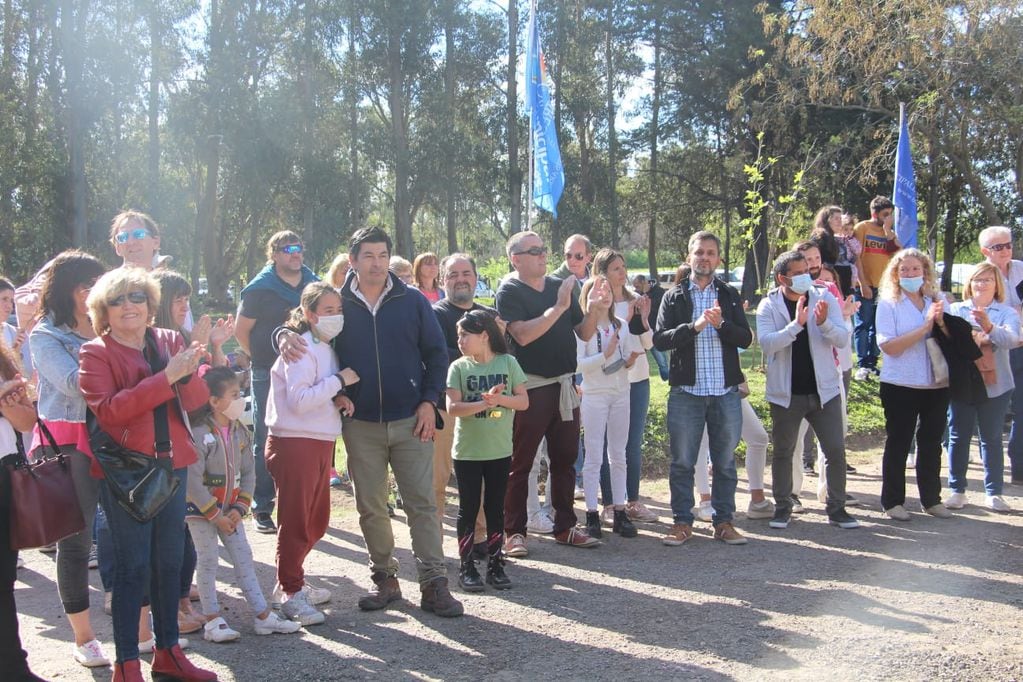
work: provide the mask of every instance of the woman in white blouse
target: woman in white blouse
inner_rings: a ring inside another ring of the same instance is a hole
[[[917,447],[916,474],[921,506],[926,513],[943,519],[952,516],[941,502],[941,440],[946,429],[949,398],[947,380],[939,385],[935,380],[925,343],[935,325],[943,329],[944,300],[937,292],[934,266],[926,254],[910,247],[894,254],[882,276],[876,318],[877,341],[884,356],[880,377],[880,396],[885,415],[886,439],[882,464],[882,508],[891,519],[908,522],[911,516],[905,508],[905,466],[915,431]]]

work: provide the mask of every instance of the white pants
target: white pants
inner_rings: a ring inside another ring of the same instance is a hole
[[[546,446],[546,438],[541,440],[528,478],[526,507],[527,513],[527,519],[531,519],[543,512],[553,519],[551,497],[550,477],[548,474],[548,483],[545,487],[546,493],[545,503],[541,506],[538,493],[538,479],[541,467],[541,460],[548,461],[548,468],[549,463]]]
[[[582,473],[587,511],[597,511],[600,485],[600,472],[603,459],[605,432],[607,439],[607,448],[613,501],[613,505],[624,505],[626,501],[626,448],[628,436],[630,407],[630,393],[628,389],[618,394],[583,394],[580,410],[585,452],[585,458]]]
[[[214,524],[203,519],[189,518],[187,522],[197,554],[196,581],[204,614],[211,615],[220,611],[216,589],[216,576],[219,559],[218,541],[222,543],[227,552],[234,569],[236,586],[241,589],[255,616],[266,610],[267,604],[256,575],[252,553],[245,534],[245,523],[239,523],[236,528],[236,532],[230,535],[224,534]]]
[[[764,475],[769,438],[765,428],[748,399],[741,399],[742,412],[742,423],[741,438],[746,444],[746,469],[750,490],[762,490],[764,486]],[[709,445],[708,433],[705,427],[700,446],[695,472],[695,483],[698,494],[709,495],[711,490],[708,471]]]

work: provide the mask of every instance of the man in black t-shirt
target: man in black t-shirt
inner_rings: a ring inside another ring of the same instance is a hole
[[[773,270],[777,286],[760,303],[757,313],[758,336],[767,364],[766,397],[771,409],[773,446],[772,475],[776,509],[770,528],[787,529],[793,508],[792,458],[801,422],[805,418],[818,434],[824,459],[822,475],[828,484],[826,510],[831,524],[846,529],[858,527],[858,522],[846,512],[845,429],[841,374],[835,360],[835,349],[850,343],[838,300],[823,287],[814,285],[805,256],[797,250],[779,255]]]
[[[277,358],[271,339],[271,333],[288,319],[290,311],[298,306],[303,287],[319,278],[303,264],[303,245],[300,237],[292,231],[281,231],[271,237],[267,246],[268,264],[241,292],[235,332],[239,345],[251,357],[251,375],[256,483],[252,507],[256,532],[276,534],[276,527],[271,517],[274,506],[274,483],[265,466],[264,450],[267,434],[265,423],[265,413],[270,387],[270,369]]]
[[[510,556],[526,556],[525,539],[527,521],[526,502],[528,476],[541,440],[546,437],[550,464],[549,482],[554,510],[554,535],[559,543],[589,548],[600,543],[575,526],[577,519],[573,510],[574,470],[579,434],[579,400],[573,380],[576,369],[576,334],[585,341],[593,335],[598,317],[605,315],[613,300],[606,283],[591,290],[587,315],[583,315],[579,302],[572,297],[574,278],[560,280],[546,276],[546,248],[541,237],[533,232],[521,232],[512,236],[506,247],[514,272],[501,284],[496,297],[497,310],[507,325],[511,349],[527,376],[529,408],[515,414],[512,461],[505,501],[506,553]]]

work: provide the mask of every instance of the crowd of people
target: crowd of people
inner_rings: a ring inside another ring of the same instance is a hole
[[[1014,259],[1011,231],[989,226],[978,238],[985,261],[971,271],[959,303],[937,289],[935,266],[926,254],[898,243],[889,199],[877,197],[868,220],[857,222],[837,205],[821,209],[807,238],[777,256],[752,330],[741,295],[715,274],[722,261],[721,240],[709,230],[694,233],[672,287],[640,274],[630,280],[623,254],[575,234],[566,241],[562,266],[548,275],[548,245],[535,231],[516,232],[505,245],[511,271],[499,284],[493,309],[476,302],[477,266],[470,254],[420,254],[411,263],[394,255],[390,236],[376,227],[357,230],[322,280],[306,266],[302,236],[285,230],[269,238],[266,267],[243,288],[237,316],[192,318],[189,283],[160,256],[160,227],[146,214],[129,210],[113,218],[109,241],[123,265],[110,271],[95,257],[78,249],[60,253],[21,288],[0,278],[0,315],[5,319],[0,354],[0,456],[26,451],[35,459],[55,454],[40,436],[46,427],[67,458],[85,529],[56,543],[57,589],[71,629],[73,659],[86,667],[113,666],[113,680],[142,680],[141,655],[151,653],[153,679],[214,680],[217,674],[189,663],[181,634],[198,633],[215,644],[241,638],[218,604],[216,573],[222,545],[250,610],[254,635],[289,634],[324,622],[330,590],[307,583],[303,563],[330,526],[330,486],[350,478],[369,560],[369,588],[357,607],[372,612],[402,599],[390,508],[392,477],[408,522],[423,611],[449,618],[465,611],[450,589],[442,539],[447,488],[453,472],[457,486],[458,586],[467,593],[514,587],[505,559],[529,555],[528,534],[551,534],[560,545],[597,548],[608,534],[628,540],[659,517],[641,502],[642,445],[650,402],[651,357],[667,384],[671,519],[660,541],[674,547],[691,540],[696,519],[712,523],[714,538],[732,546],[748,543],[736,525],[737,445],[744,439],[751,500],[744,516],[784,531],[801,511],[802,478],[819,467],[818,497],[832,526],[854,530],[845,446],[850,381],[877,381],[886,429],[880,496],[883,513],[897,522],[912,519],[906,504],[906,459],[913,458],[922,512],[945,520],[965,505],[970,441],[978,431],[987,508],[1005,512],[1003,426],[1012,418],[1008,448],[1012,482],[1023,482],[1023,351],[1020,327],[1023,263]],[[180,483],[168,502],[146,523],[126,512],[92,452],[107,442],[166,459]],[[34,680],[19,639],[13,588],[18,559],[8,540],[9,470],[0,466],[0,655],[12,680]],[[769,431],[752,408],[740,357],[756,336],[764,355]],[[113,658],[98,640],[90,620],[89,567],[98,564],[115,635]],[[246,530],[276,535],[276,582],[268,598],[257,576]],[[764,473],[771,442],[771,501],[765,493]],[[334,457],[339,437],[347,454],[341,475]],[[948,453],[947,494],[941,480],[941,452]],[[241,422],[251,389],[252,431]],[[546,462],[546,502],[536,491]],[[584,500],[583,524],[575,513],[575,499]]]

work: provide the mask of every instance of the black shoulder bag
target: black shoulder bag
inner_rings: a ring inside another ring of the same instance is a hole
[[[90,443],[95,457],[118,504],[139,523],[146,523],[154,518],[172,498],[181,483],[173,471],[172,446],[169,434],[168,409],[169,401],[154,408],[153,414],[155,425],[155,456],[150,455],[125,448],[99,427],[93,414],[89,412]],[[154,375],[163,370],[166,364],[161,358],[152,333],[147,329],[145,355]]]

